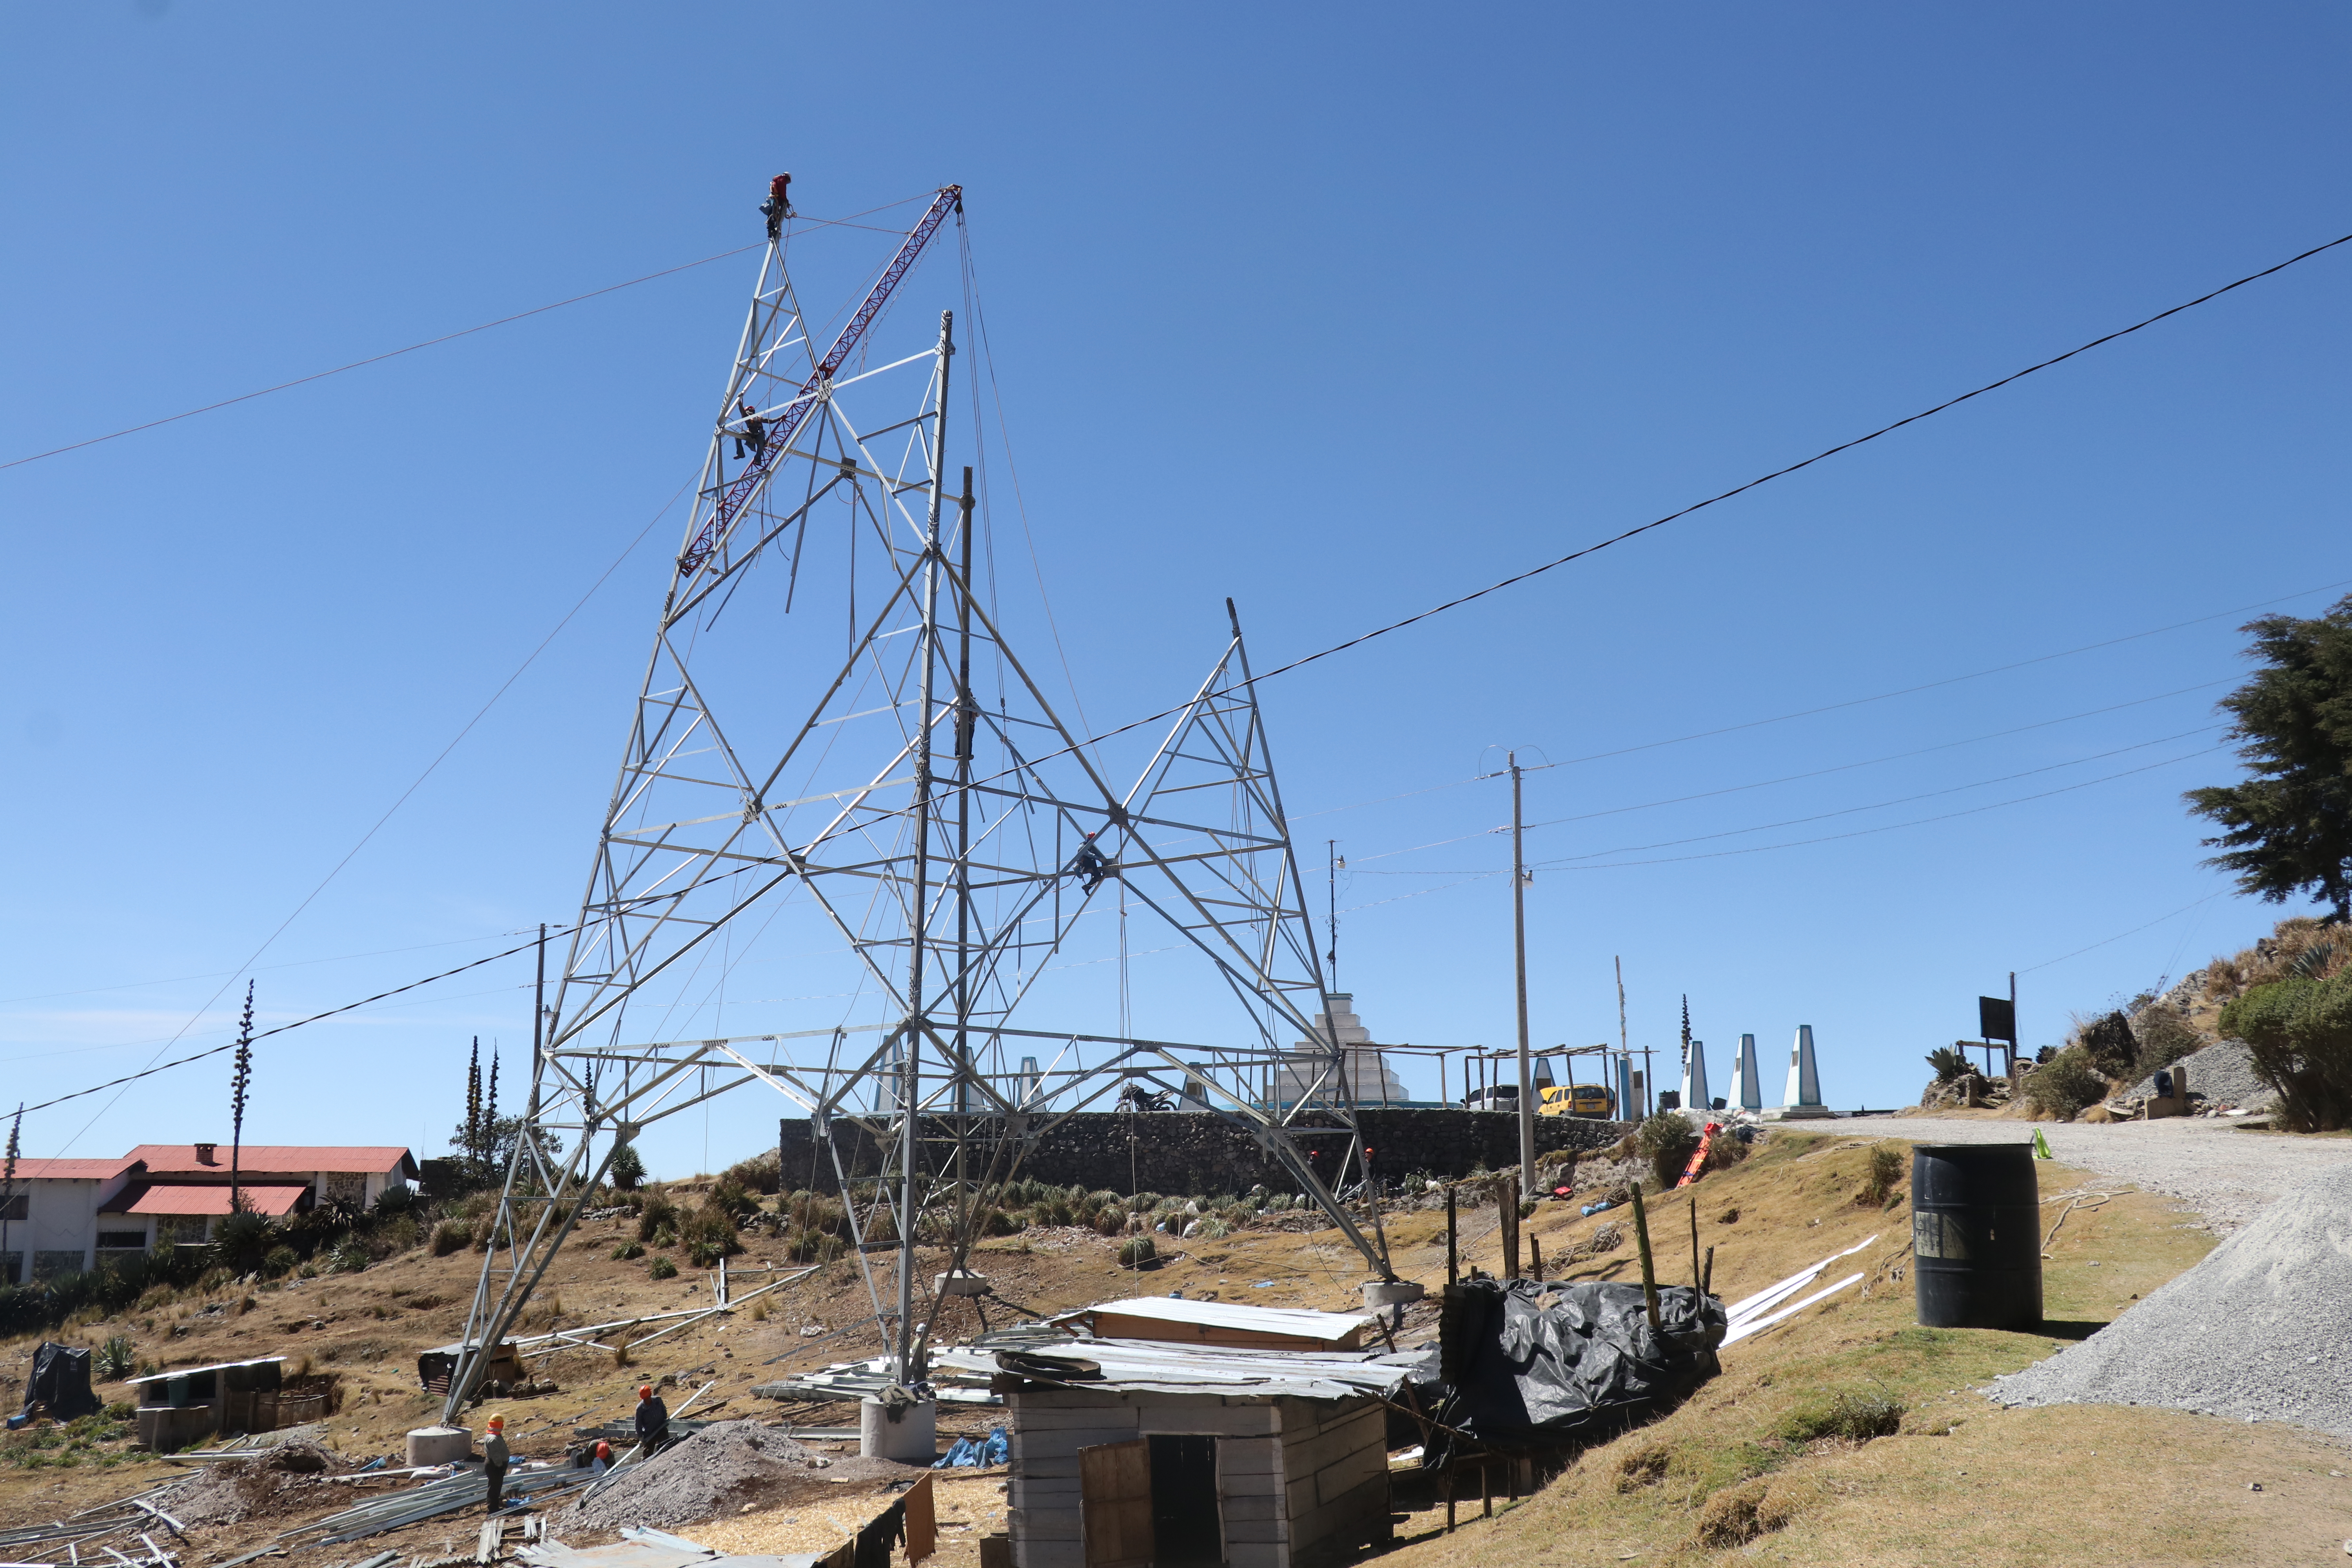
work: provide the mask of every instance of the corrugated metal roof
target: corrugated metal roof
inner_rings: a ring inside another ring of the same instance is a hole
[[[107,1180],[121,1173],[130,1163],[128,1159],[23,1158],[16,1161],[16,1180]]]
[[[239,1190],[250,1211],[275,1217],[290,1213],[309,1189],[304,1185],[241,1184],[238,1189],[222,1184],[201,1185],[154,1184],[132,1187],[106,1206],[105,1213],[191,1217],[229,1215],[232,1193]]]
[[[289,1146],[244,1145],[237,1155],[240,1171],[257,1173],[321,1173],[415,1175],[415,1168],[406,1147],[393,1146]],[[195,1145],[142,1145],[132,1150],[126,1160],[144,1162],[151,1173],[227,1175],[230,1164],[230,1150],[226,1142],[214,1145],[214,1157],[209,1163],[198,1161]]]
[[[1058,1321],[1092,1313],[1104,1313],[1265,1334],[1313,1339],[1336,1343],[1360,1331],[1373,1321],[1373,1313],[1337,1313],[1308,1310],[1272,1308],[1242,1303],[1149,1296],[1103,1303],[1057,1317]]]
[[[269,1356],[243,1361],[173,1369],[123,1381],[134,1385],[187,1376],[195,1373],[229,1370],[287,1361],[284,1356]]]
[[[933,1353],[933,1363],[971,1373],[1010,1371],[997,1356],[1019,1357],[1020,1369],[1011,1374],[1077,1390],[1336,1399],[1369,1394],[1385,1396],[1410,1375],[1410,1368],[1389,1355],[1362,1352],[1294,1352],[1174,1345],[1158,1342],[1089,1339],[1014,1352],[957,1346]],[[1091,1363],[1097,1372],[1060,1380],[1046,1374],[1056,1362]]]

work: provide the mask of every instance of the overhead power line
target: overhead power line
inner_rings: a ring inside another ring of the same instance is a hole
[[[1882,426],[1678,510],[1412,615],[1259,673],[1231,689],[1251,687],[1427,620],[1657,529],[1928,418],[2134,333],[2352,241],[2351,233],[2313,247],[2155,314]],[[1024,763],[1027,769],[1184,711],[1190,702],[1174,705]]]
[[[398,995],[535,948],[542,939],[535,935],[530,941],[502,952],[416,981],[253,1035],[250,1039],[256,1041],[287,1032]],[[234,1041],[33,1105],[21,1108],[24,1112],[37,1111],[117,1088],[237,1048],[238,1041]],[[572,929],[550,927],[549,935]]]

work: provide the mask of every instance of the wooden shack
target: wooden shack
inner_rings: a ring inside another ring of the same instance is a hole
[[[155,1453],[170,1453],[217,1432],[257,1433],[276,1429],[280,1423],[279,1394],[283,1382],[282,1357],[267,1358],[173,1370],[129,1380],[138,1395],[135,1421],[138,1441]]]
[[[995,1370],[992,1387],[1006,1400],[1011,1447],[1009,1519],[1013,1568],[1317,1568],[1390,1540],[1385,1397],[1408,1375],[1405,1367],[1373,1352],[1313,1352],[1190,1347],[1150,1341],[1055,1341],[1018,1352],[961,1348],[939,1353],[934,1363],[965,1371]]]

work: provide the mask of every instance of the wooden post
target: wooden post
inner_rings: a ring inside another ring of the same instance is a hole
[[[1518,1179],[1515,1176],[1507,1175],[1497,1181],[1498,1211],[1504,1252],[1505,1268],[1503,1278],[1507,1280],[1521,1279],[1518,1226]]]
[[[1639,1257],[1649,1323],[1654,1332],[1659,1331],[1661,1326],[1652,1247],[1642,1189],[1637,1181],[1632,1189],[1632,1204],[1636,1227]]]
[[[1455,1468],[1450,1465],[1445,1468],[1443,1478],[1444,1492],[1445,1516],[1445,1531],[1450,1533],[1455,1527]]]
[[[1491,1518],[1493,1514],[1493,1490],[1490,1467],[1482,1460],[1480,1466],[1482,1490],[1482,1517]]]
[[[1705,1260],[1700,1280],[1700,1291],[1703,1296],[1711,1293],[1711,1284],[1712,1264],[1715,1248],[1713,1245],[1706,1247]]]
[[[1455,1189],[1449,1182],[1445,1189],[1446,1235],[1446,1279],[1449,1286],[1458,1283],[1458,1236],[1457,1196]]]
[[[1530,1257],[1530,1275],[1535,1281],[1541,1282],[1545,1278],[1543,1257],[1541,1253],[1539,1237],[1531,1235],[1528,1239]]]
[[[1691,1195],[1689,1215],[1691,1242],[1693,1252],[1694,1285],[1698,1286],[1701,1279],[1701,1262],[1698,1225],[1696,1209],[1696,1193]]]

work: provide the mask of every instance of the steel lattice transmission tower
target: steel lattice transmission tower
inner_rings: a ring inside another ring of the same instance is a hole
[[[784,266],[789,229],[768,246],[655,637],[628,739],[533,1067],[529,1109],[509,1166],[446,1413],[454,1419],[618,1149],[653,1122],[746,1086],[766,1085],[812,1121],[821,1141],[853,1128],[884,1152],[879,1182],[849,1208],[856,1253],[902,1382],[920,1377],[926,1327],[914,1248],[927,1236],[960,1267],[990,1189],[1013,1176],[1024,1151],[1064,1117],[1152,1088],[1248,1129],[1386,1278],[1390,1268],[1301,1149],[1301,1110],[1346,1162],[1360,1149],[1328,996],[1237,616],[1210,673],[1118,783],[1104,748],[1066,728],[975,586],[971,468],[952,482],[953,313],[902,352],[868,353],[896,291],[962,205],[953,186],[940,191],[845,324],[820,347]],[[1052,978],[1132,918],[1154,920],[1232,994],[1233,1037],[1209,1046],[1146,1039],[1101,1025],[1102,1003]],[[724,987],[760,951],[806,996],[723,1002]],[[772,1027],[671,1039],[722,1008]]]

